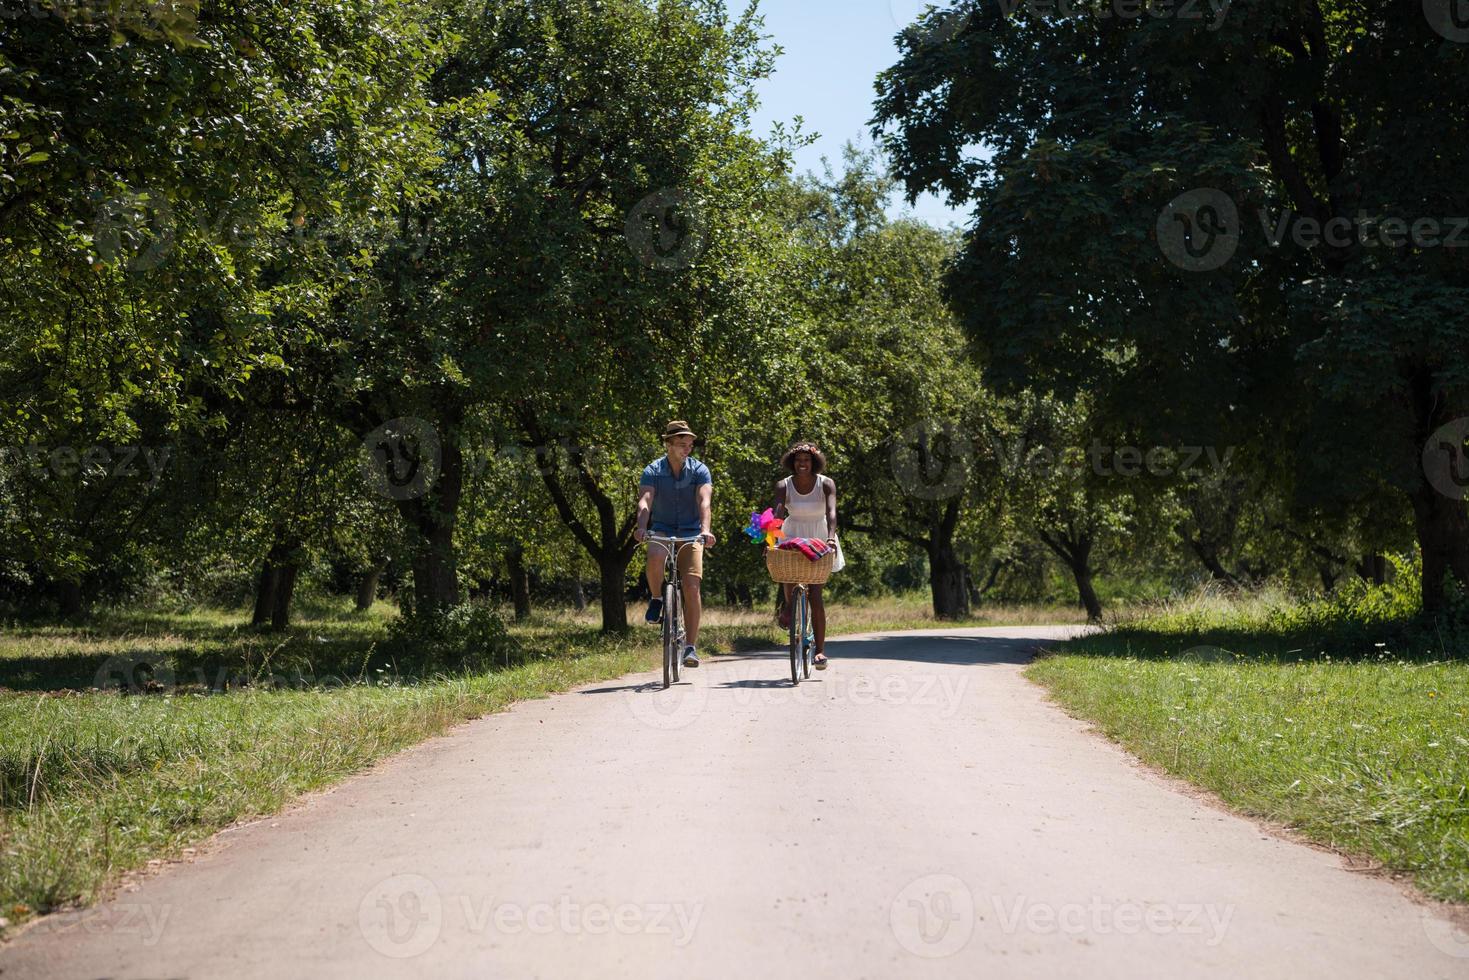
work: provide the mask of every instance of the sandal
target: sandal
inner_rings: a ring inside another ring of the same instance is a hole
[[[813,666],[818,670],[825,670],[829,663],[829,659],[825,653],[816,653],[813,659]]]

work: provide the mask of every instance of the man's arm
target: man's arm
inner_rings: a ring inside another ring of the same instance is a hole
[[[655,493],[655,485],[640,485],[640,493],[637,510],[636,523],[634,534],[635,540],[642,542],[647,535],[652,505]]]
[[[711,530],[712,524],[712,483],[706,483],[698,487],[698,500],[700,513],[701,529],[705,546],[711,548],[715,545],[716,539]]]

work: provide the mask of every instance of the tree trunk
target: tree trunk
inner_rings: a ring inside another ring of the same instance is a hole
[[[958,619],[966,617],[970,611],[969,596],[965,586],[965,567],[958,559],[952,547],[942,543],[936,543],[929,548],[930,581],[933,609],[936,619]]]
[[[61,581],[56,584],[58,595],[59,612],[61,616],[68,618],[79,616],[84,611],[83,591],[79,582],[69,581]]]
[[[1080,603],[1086,610],[1090,621],[1101,621],[1103,610],[1093,585],[1093,570],[1090,563],[1090,553],[1094,545],[1094,537],[1090,531],[1078,531],[1074,527],[1058,531],[1054,534],[1042,529],[1037,529],[1041,539],[1071,570],[1077,586]]]
[[[460,604],[461,596],[457,573],[457,554],[454,543],[458,507],[462,492],[463,464],[462,450],[451,437],[452,433],[445,432],[441,446],[441,465],[438,477],[422,496],[397,501],[400,512],[414,537],[412,561],[415,606],[418,611],[441,610]]]
[[[273,630],[280,631],[285,630],[290,624],[292,598],[300,566],[294,560],[278,569],[278,575],[271,615],[271,625]]]
[[[1446,604],[1446,579],[1451,573],[1461,589],[1469,589],[1469,511],[1464,500],[1469,493],[1469,456],[1462,441],[1463,433],[1450,428],[1450,438],[1459,440],[1457,445],[1443,442],[1439,431],[1467,415],[1464,404],[1449,404],[1426,369],[1409,378],[1411,406],[1416,427],[1414,450],[1420,459],[1417,481],[1411,495],[1417,535],[1422,558],[1422,606],[1425,613],[1439,612]]]
[[[1209,572],[1214,580],[1234,588],[1241,588],[1242,582],[1238,577],[1225,569],[1220,560],[1216,549],[1210,544],[1195,536],[1185,536],[1191,550]]]
[[[628,629],[626,602],[626,577],[629,559],[622,549],[605,551],[599,556],[602,626],[603,633],[625,633]]]
[[[291,604],[299,566],[299,542],[277,537],[262,563],[261,571],[257,579],[256,599],[251,621],[253,626],[271,625],[272,629],[283,630],[289,625]]]
[[[359,579],[357,585],[355,605],[356,611],[360,613],[369,611],[373,606],[382,575],[386,567],[386,560],[380,560],[364,572]]]
[[[936,511],[925,546],[929,558],[930,584],[934,614],[937,619],[956,619],[966,617],[970,611],[969,597],[965,587],[965,566],[957,557],[953,543],[960,513],[960,497],[948,502],[941,511]]]
[[[262,626],[269,623],[274,606],[278,579],[278,570],[268,557],[262,564],[260,573],[257,579],[256,599],[251,620],[252,626]]]
[[[1318,570],[1323,586],[1324,592],[1329,593],[1333,591],[1338,574],[1334,566],[1323,562],[1318,564]]]
[[[737,597],[739,605],[746,609],[753,609],[753,596],[751,588],[747,583],[740,583],[737,587]]]
[[[530,582],[524,564],[524,548],[522,544],[516,543],[506,549],[505,558],[510,581],[515,617],[517,621],[525,621],[531,615]]]
[[[1445,606],[1447,577],[1451,572],[1462,590],[1469,581],[1469,517],[1463,501],[1453,499],[1440,493],[1425,482],[1413,498],[1417,534],[1422,556],[1423,573],[1422,586],[1422,599],[1424,612],[1437,612]]]
[[[573,578],[572,587],[572,596],[575,609],[578,613],[584,612],[587,607],[587,599],[584,584],[579,575]]]
[[[1388,584],[1391,566],[1386,557],[1380,554],[1367,554],[1358,562],[1357,571],[1360,578],[1379,586]]]
[[[1103,608],[1093,586],[1091,568],[1084,562],[1072,565],[1072,571],[1078,588],[1080,600],[1087,612],[1089,621],[1096,622],[1102,620]]]

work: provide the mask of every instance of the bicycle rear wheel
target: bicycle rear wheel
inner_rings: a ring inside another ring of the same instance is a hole
[[[666,690],[676,678],[675,658],[677,641],[675,600],[676,592],[671,583],[665,582],[663,592],[663,612],[662,627],[663,649],[663,686]]]

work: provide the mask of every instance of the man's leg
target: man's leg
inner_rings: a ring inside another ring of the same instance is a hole
[[[649,607],[644,620],[654,625],[660,621],[662,613],[662,593],[665,569],[665,550],[661,544],[649,544],[648,549],[646,576],[651,595]]]
[[[687,644],[684,666],[698,667],[698,659],[694,649],[697,645],[702,609],[702,596],[701,592],[703,565],[703,548],[701,543],[684,548],[680,554],[678,563],[683,595],[683,615]]]
[[[665,568],[665,556],[662,546],[654,544],[648,547],[646,575],[652,598],[661,599]]]
[[[701,592],[701,577],[686,573],[682,578],[683,587],[684,617],[687,638],[686,642],[690,645],[697,645],[702,607]]]

